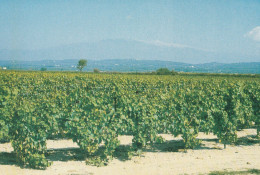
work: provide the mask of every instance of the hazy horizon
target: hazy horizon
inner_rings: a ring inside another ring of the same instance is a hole
[[[260,62],[260,1],[256,0],[187,0],[183,1],[171,0],[155,1],[157,0],[131,1],[122,1],[118,0],[104,1],[85,1],[81,0],[69,1],[48,1],[17,0],[9,1],[5,0],[0,2],[0,60],[16,59],[20,60],[65,59],[75,59],[79,58],[92,59],[152,59],[191,63],[222,62]]]

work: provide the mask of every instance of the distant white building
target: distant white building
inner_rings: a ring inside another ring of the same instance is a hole
[[[6,67],[1,68],[4,70],[5,70],[8,68]]]

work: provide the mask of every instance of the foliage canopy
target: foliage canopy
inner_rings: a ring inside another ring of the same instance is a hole
[[[100,165],[108,162],[119,145],[118,135],[133,134],[132,145],[131,149],[137,152],[148,145],[163,140],[157,137],[159,133],[169,133],[175,136],[181,135],[185,148],[194,148],[201,142],[197,137],[199,132],[213,132],[224,145],[236,142],[238,129],[256,127],[260,134],[260,80],[256,78],[212,77],[164,76],[109,74],[88,74],[61,72],[30,72],[0,71],[0,98],[0,140],[11,140],[18,161],[23,165],[39,169],[44,169],[51,164],[45,157],[47,152],[46,140],[59,135],[71,139],[78,144],[83,153],[89,157],[86,163]]]
[[[83,69],[87,64],[87,60],[85,59],[80,59],[77,65],[77,69],[81,72]]]

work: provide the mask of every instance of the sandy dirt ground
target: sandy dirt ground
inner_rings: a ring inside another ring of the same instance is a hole
[[[239,137],[237,145],[228,145],[226,149],[223,149],[223,145],[217,142],[216,136],[212,135],[199,134],[198,138],[202,139],[202,145],[195,149],[184,152],[182,146],[181,137],[174,138],[170,135],[162,134],[166,141],[162,144],[157,144],[151,148],[147,149],[139,156],[135,156],[130,160],[124,160],[119,157],[114,158],[107,166],[102,167],[98,167],[86,165],[84,159],[81,160],[75,157],[75,152],[79,151],[77,144],[73,143],[72,140],[48,140],[47,145],[50,154],[46,157],[52,161],[53,161],[53,165],[44,170],[23,169],[18,166],[15,161],[15,156],[12,152],[12,148],[10,143],[0,144],[0,174],[7,175],[11,174],[24,175],[54,175],[58,174],[65,175],[81,175],[85,174],[104,175],[156,175],[179,174],[207,174],[213,171],[232,171],[252,169],[260,169],[260,141],[255,139],[256,131],[255,129],[247,129],[238,132]],[[131,144],[132,136],[121,136],[119,137],[122,147],[126,147]]]

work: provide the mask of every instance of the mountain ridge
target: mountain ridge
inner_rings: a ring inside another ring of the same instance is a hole
[[[38,60],[54,60],[77,59],[99,60],[110,59],[128,59],[151,60],[157,60],[168,61],[181,62],[195,64],[199,64],[211,62],[222,62],[226,63],[243,62],[251,62],[260,60],[257,56],[253,56],[241,55],[226,53],[219,53],[211,51],[208,51],[174,43],[164,43],[159,41],[149,42],[138,40],[114,39],[108,39],[95,42],[90,42],[69,44],[60,46],[42,49],[34,50],[12,50],[4,49],[0,50],[0,60],[31,60],[29,61]]]

